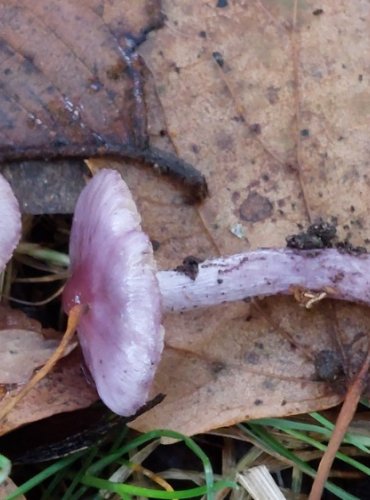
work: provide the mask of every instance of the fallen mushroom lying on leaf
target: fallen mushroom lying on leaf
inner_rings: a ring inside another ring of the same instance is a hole
[[[125,416],[133,415],[146,401],[162,353],[164,332],[161,323],[162,312],[171,312],[209,306],[252,297],[302,292],[301,300],[313,301],[327,297],[370,304],[370,254],[355,255],[342,252],[336,249],[309,250],[283,249],[263,249],[200,262],[191,262],[191,272],[187,272],[186,265],[174,270],[157,272],[150,239],[141,229],[141,219],[129,190],[119,173],[106,169],[100,171],[83,190],[77,203],[72,228],[70,244],[71,276],[65,287],[63,299],[66,313],[76,304],[88,305],[88,309],[80,319],[78,332],[86,363],[95,382],[100,397],[112,411]]]
[[[3,271],[7,263],[10,259],[14,250],[18,243],[21,235],[21,216],[18,202],[9,184],[1,174],[0,177],[0,211],[1,215],[0,222],[0,273]]]

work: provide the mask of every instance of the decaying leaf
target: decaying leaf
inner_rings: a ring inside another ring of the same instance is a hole
[[[187,254],[201,257],[229,254],[250,248],[284,246],[286,237],[319,218],[335,222],[340,238],[366,247],[370,232],[369,212],[370,186],[368,177],[370,100],[367,82],[370,76],[367,55],[370,48],[368,3],[320,2],[323,14],[315,15],[316,4],[310,1],[298,3],[298,15],[294,20],[294,2],[267,1],[227,2],[222,9],[216,3],[169,1],[163,3],[167,23],[142,48],[142,53],[154,76],[169,132],[181,156],[203,167],[212,195],[195,211],[181,205],[173,194],[168,196],[153,178],[139,181],[136,171],[125,171],[125,175],[139,201],[146,229],[159,244],[157,258],[162,268],[174,268]],[[167,346],[153,391],[168,394],[161,404],[135,421],[133,426],[141,431],[156,427],[171,427],[186,433],[195,433],[247,419],[318,410],[340,402],[341,397],[331,383],[318,382],[313,360],[324,349],[336,351],[335,337],[341,337],[347,357],[355,364],[359,351],[365,349],[370,322],[369,311],[350,304],[329,304],[325,299],[307,311],[292,299],[272,298],[261,303],[259,308],[243,304],[167,317],[165,321]],[[296,340],[294,345],[283,335],[285,330]],[[363,342],[350,343],[363,334]],[[236,237],[233,230],[237,225],[241,230]]]
[[[30,7],[29,3],[21,0],[0,2],[0,30],[1,34],[0,57],[2,66],[0,102],[2,111],[0,124],[1,138],[0,158],[5,159],[32,157],[80,156],[87,157],[100,148],[114,144],[130,149],[143,148],[147,141],[145,105],[143,100],[141,78],[141,62],[134,50],[136,45],[144,38],[146,32],[160,24],[161,18],[158,1],[141,1],[131,3],[122,11],[122,1],[105,2],[86,0],[78,3],[66,0],[62,2],[38,0]]]
[[[17,487],[13,481],[9,478],[7,478],[4,483],[3,482],[0,486],[0,498],[7,498],[13,492],[17,489]],[[17,495],[17,499],[20,500],[26,500],[26,497],[23,495]]]
[[[105,143],[124,144],[131,148],[139,148],[146,144],[146,114],[141,87],[141,65],[133,49],[144,37],[146,32],[160,24],[161,18],[158,1],[144,1],[132,2],[123,7],[122,1],[108,2],[87,1],[81,2],[33,2],[32,8],[25,2],[14,0],[10,2],[0,2],[0,60],[3,70],[0,74],[0,159],[15,158],[24,160],[21,164],[9,163],[1,168],[15,191],[23,212],[35,214],[42,213],[72,213],[78,195],[84,184],[81,165],[71,160],[56,163],[26,160],[33,157],[41,158],[71,156],[86,157]]]
[[[18,329],[10,329],[6,330],[0,330],[0,385],[9,384],[23,384],[29,379],[35,369],[45,363],[55,349],[58,343],[56,340],[46,339],[38,332]]]
[[[15,407],[4,421],[0,422],[0,436],[24,424],[45,418],[55,414],[83,408],[88,406],[97,400],[97,395],[94,389],[88,384],[84,375],[81,369],[82,357],[80,351],[76,350],[58,363],[55,369],[45,378]],[[8,401],[6,396],[0,404],[0,407]]]
[[[0,422],[0,436],[21,425],[58,413],[86,407],[97,399],[95,390],[89,386],[81,369],[82,358],[79,350],[75,349],[71,354],[59,361],[53,371],[13,409],[6,420]],[[7,404],[9,398],[18,392],[20,387],[32,376],[34,370],[45,362],[51,355],[59,341],[43,338],[40,324],[36,321],[28,318],[22,312],[0,305],[0,384],[3,389],[0,400],[0,409]]]
[[[192,200],[201,199],[208,193],[205,180],[194,168],[168,152],[159,151],[150,146],[147,128],[147,112],[143,78],[144,66],[136,50],[150,31],[161,26],[163,19],[159,0],[122,1],[86,0],[77,3],[70,0],[56,1],[36,0],[31,7],[23,0],[0,1],[0,62],[2,69],[0,76],[0,161],[66,158],[85,158],[107,156],[126,157],[154,165],[157,170],[186,182],[190,188]],[[36,184],[52,182],[56,193],[69,182],[67,176],[46,176],[38,176]],[[17,190],[24,208],[35,214],[36,204],[30,194],[33,190],[22,190],[18,185]],[[31,174],[37,168],[45,169],[39,163],[27,163],[30,184],[35,181]],[[53,213],[57,208],[47,208],[46,192],[42,197],[45,212]],[[76,170],[81,185],[82,177],[80,171]]]

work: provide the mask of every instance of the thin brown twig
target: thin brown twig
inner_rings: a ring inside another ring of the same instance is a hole
[[[368,348],[366,356],[361,368],[352,383],[348,388],[342,407],[339,414],[331,437],[326,450],[320,462],[314,482],[309,496],[309,500],[320,500],[332,465],[343,438],[356,412],[357,406],[361,397],[367,377],[370,364],[370,352]]]

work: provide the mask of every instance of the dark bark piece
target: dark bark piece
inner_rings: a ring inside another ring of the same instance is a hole
[[[130,145],[120,144],[115,143],[109,144],[107,143],[103,145],[88,145],[72,144],[55,147],[55,145],[46,145],[42,148],[34,147],[10,150],[3,154],[1,144],[0,145],[0,161],[14,161],[21,160],[25,158],[29,159],[50,160],[63,158],[82,159],[91,157],[100,158],[106,157],[119,158],[127,158],[149,164],[160,174],[168,176],[184,185],[188,191],[188,202],[195,202],[202,201],[208,194],[208,186],[205,178],[195,167],[173,154],[154,147],[135,148]]]
[[[195,169],[174,156],[149,148],[143,79],[143,63],[135,50],[149,31],[160,27],[162,23],[161,0],[140,0],[133,2],[118,0],[84,0],[77,2],[70,0],[40,0],[30,3],[25,0],[0,1],[0,161],[66,158],[81,158],[109,156],[133,158],[157,166],[161,172],[182,180],[193,189],[195,199],[202,199],[207,192],[205,180]]]

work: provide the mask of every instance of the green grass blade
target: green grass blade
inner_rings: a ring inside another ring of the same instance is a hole
[[[163,499],[181,499],[192,498],[204,495],[207,495],[207,499],[212,499],[217,491],[226,488],[235,487],[235,483],[228,481],[221,481],[213,484],[211,489],[206,485],[200,487],[192,488],[185,490],[168,491],[151,489],[128,484],[114,483],[89,475],[85,475],[80,482],[88,486],[107,490],[122,495],[139,496],[150,499],[150,498]]]
[[[142,435],[126,444],[114,452],[94,464],[89,468],[88,473],[93,475],[100,471],[107,466],[119,459],[129,451],[151,440],[163,437],[171,438],[179,441],[183,441],[186,446],[200,459],[203,465],[206,485],[211,490],[214,483],[214,479],[212,467],[209,458],[195,442],[194,440],[177,432],[169,430],[154,430]]]
[[[6,500],[10,500],[14,499],[18,496],[26,493],[33,488],[58,472],[63,469],[67,467],[77,460],[82,456],[84,452],[79,452],[62,459],[48,467],[24,483],[8,496]]]
[[[251,422],[246,425],[240,424],[237,426],[244,432],[260,443],[265,449],[269,449],[275,453],[279,454],[295,464],[303,472],[314,478],[316,474],[316,471],[292,452],[285,447],[265,430],[258,425],[255,425]],[[326,489],[342,500],[361,500],[356,497],[348,493],[341,488],[328,481],[325,484]]]
[[[315,424],[310,424],[303,422],[285,419],[269,418],[263,419],[253,420],[252,424],[259,425],[265,427],[267,426],[274,427],[283,431],[287,429],[309,432],[325,435],[323,436],[327,437],[331,437],[331,430],[325,427],[320,426]]]
[[[342,442],[350,444],[356,447],[362,451],[368,454],[370,453],[370,447],[369,449],[370,441],[370,436],[361,436],[360,434],[356,435],[352,433],[346,433],[346,434]],[[311,412],[310,416],[317,421],[324,427],[332,432],[335,426],[333,423],[320,414],[316,412]],[[367,441],[369,445],[364,444]]]
[[[326,451],[327,446],[308,436],[302,433],[292,430],[286,430],[285,432],[290,435],[324,452]],[[337,458],[357,469],[366,475],[370,476],[370,468],[353,458],[348,456],[343,453],[338,451],[336,454],[336,458]]]

